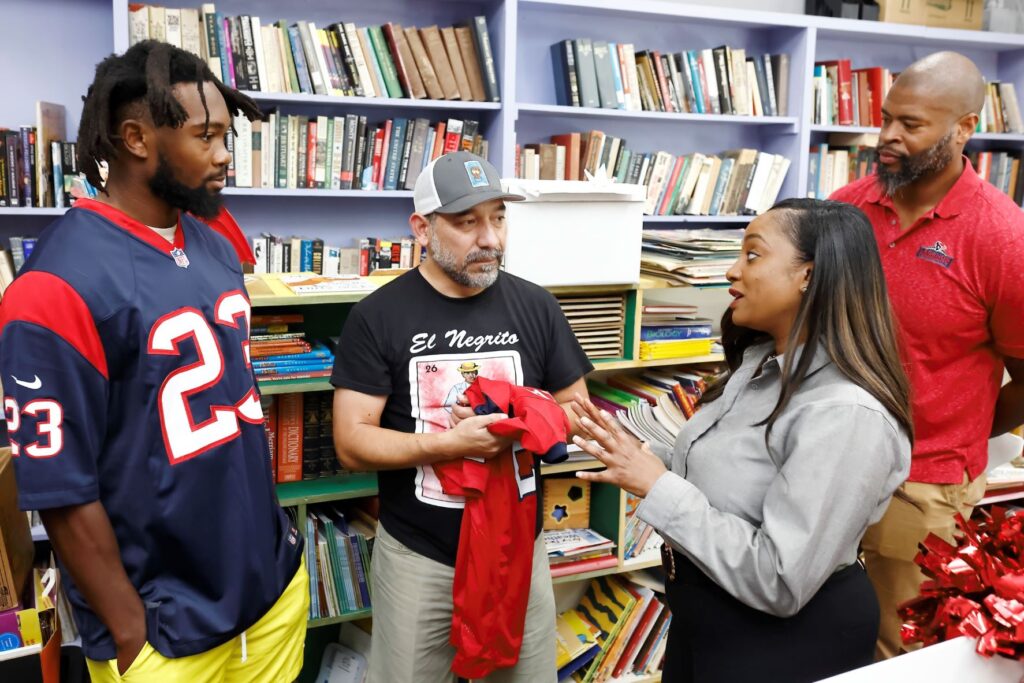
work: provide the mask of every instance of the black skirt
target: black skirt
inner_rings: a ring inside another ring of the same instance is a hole
[[[667,644],[663,677],[663,683],[789,683],[812,682],[872,663],[879,622],[879,608],[877,598],[866,574],[858,563],[832,575],[800,612],[789,618],[776,617],[747,606],[733,597],[711,580],[690,561],[675,552],[676,579],[666,585],[668,604],[673,615]]]

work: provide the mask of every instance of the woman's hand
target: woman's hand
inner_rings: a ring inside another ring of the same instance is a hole
[[[586,481],[610,483],[638,496],[645,497],[658,479],[667,469],[660,459],[645,445],[624,430],[615,417],[597,407],[577,393],[571,403],[579,426],[578,431],[584,438],[575,435],[573,442],[583,450],[606,465],[607,469],[600,472],[578,472],[576,476]]]

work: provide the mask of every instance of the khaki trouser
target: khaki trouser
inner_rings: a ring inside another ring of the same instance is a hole
[[[373,585],[373,629],[368,683],[449,683],[457,680],[450,669],[455,652],[449,641],[452,616],[452,590],[454,568],[441,564],[416,553],[396,540],[382,525],[378,525],[372,565]],[[531,586],[519,662],[515,667],[496,671],[486,679],[487,683],[554,683],[556,679],[555,654],[555,605],[547,555],[542,537],[535,542]]]
[[[876,652],[876,660],[887,659],[911,648],[902,645],[900,634],[901,621],[897,612],[898,605],[919,594],[919,585],[927,578],[914,562],[919,543],[931,532],[952,543],[955,529],[954,515],[958,512],[968,519],[974,506],[985,493],[985,475],[968,482],[966,473],[961,484],[932,484],[906,481],[895,493],[883,518],[868,529],[862,541],[866,569],[877,594],[881,612],[881,620]]]

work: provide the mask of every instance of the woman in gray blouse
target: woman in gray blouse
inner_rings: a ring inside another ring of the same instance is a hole
[[[673,615],[662,680],[736,683],[813,681],[871,663],[879,620],[876,594],[857,560],[858,544],[868,525],[878,520],[909,470],[912,434],[907,381],[900,363],[883,273],[872,228],[860,210],[842,203],[800,199],[783,201],[748,225],[740,257],[728,272],[733,300],[722,321],[722,337],[729,373],[703,396],[701,408],[679,433],[673,451],[657,455],[627,433],[614,418],[578,395],[574,406],[586,441],[576,436],[575,443],[607,465],[604,471],[577,474],[583,479],[614,484],[644,498],[636,513],[666,539],[667,599]]]

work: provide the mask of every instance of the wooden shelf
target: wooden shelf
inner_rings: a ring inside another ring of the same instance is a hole
[[[441,100],[379,97],[333,96],[298,93],[277,93],[241,91],[259,103],[315,105],[337,107],[407,108],[412,109],[428,109],[474,111],[499,111],[502,103],[453,100]]]
[[[350,612],[334,617],[312,619],[307,622],[307,628],[314,628],[333,625],[356,620],[370,618],[372,615],[372,609],[369,608]]]
[[[756,126],[797,126],[797,118],[788,116],[752,116],[688,113],[622,110],[607,108],[580,107],[561,105],[525,103],[518,105],[517,110],[520,115],[533,115],[620,119],[634,119],[646,122],[680,122],[710,124],[734,124]]]
[[[686,365],[713,362],[724,362],[725,358],[723,354],[710,354],[708,355],[688,357],[650,360],[611,360],[593,359],[594,372],[643,368],[679,365]]]
[[[285,507],[351,499],[376,495],[378,491],[376,473],[351,473],[332,477],[277,484],[277,493],[281,505]]]
[[[541,476],[568,473],[587,470],[601,469],[606,466],[598,460],[593,458],[589,458],[584,460],[570,461],[554,464],[541,464],[540,471]]]

